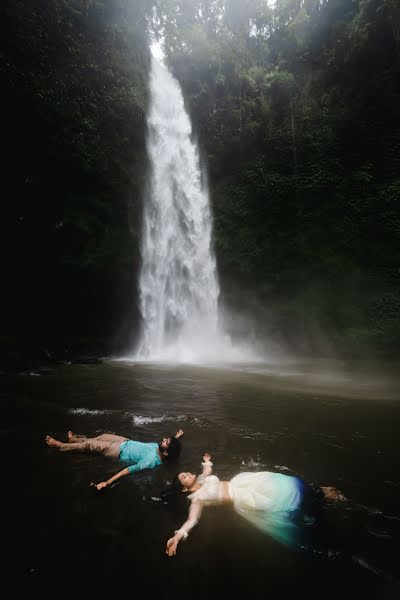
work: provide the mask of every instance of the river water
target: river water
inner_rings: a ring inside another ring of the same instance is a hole
[[[399,598],[398,548],[400,537],[400,460],[398,430],[400,411],[398,365],[373,376],[376,364],[311,362],[220,368],[141,364],[107,361],[99,365],[64,365],[47,374],[2,375],[1,382],[3,455],[3,548],[6,552],[5,571],[15,590],[45,594],[145,594],[151,597],[162,594],[185,593],[191,597],[277,594],[281,597],[350,597]],[[340,548],[342,558],[328,560],[326,556],[301,554],[285,548],[244,521],[228,507],[208,507],[187,541],[182,542],[174,559],[164,555],[165,542],[186,517],[186,503],[169,506],[150,500],[183,468],[198,471],[204,450],[211,451],[216,475],[227,479],[245,470],[274,470],[299,474],[315,484],[337,485],[351,501],[327,510],[323,534],[327,547]],[[64,440],[68,428],[88,436],[110,431],[139,441],[156,441],[180,428],[185,429],[184,448],[178,464],[164,465],[125,479],[111,489],[98,493],[89,483],[103,480],[122,468],[119,462],[99,456],[61,453],[45,445],[44,438],[48,433]]]

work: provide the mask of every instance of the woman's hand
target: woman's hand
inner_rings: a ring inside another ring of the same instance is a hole
[[[184,435],[184,431],[181,429],[180,429],[176,432],[175,437],[177,439],[178,439]]]
[[[203,457],[203,462],[207,462],[211,461],[211,455],[207,452],[206,451]]]
[[[169,556],[175,556],[176,554],[177,547],[180,540],[180,536],[176,535],[175,536],[171,538],[167,541],[166,550],[166,554]]]

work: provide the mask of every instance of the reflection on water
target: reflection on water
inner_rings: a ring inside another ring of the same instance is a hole
[[[83,593],[112,593],[117,583],[119,594],[147,588],[151,595],[175,591],[178,581],[192,591],[191,596],[219,589],[230,595],[235,592],[258,593],[279,586],[281,595],[347,597],[345,593],[370,594],[380,598],[398,596],[397,584],[390,576],[400,577],[397,560],[400,525],[400,459],[397,431],[400,410],[397,368],[386,365],[377,377],[372,363],[312,363],[262,366],[250,365],[215,369],[165,365],[128,365],[116,362],[94,365],[64,367],[45,377],[6,376],[1,379],[4,416],[1,432],[4,444],[3,475],[9,482],[4,494],[4,515],[9,565],[14,584],[42,592],[55,585]],[[211,507],[174,560],[163,555],[165,540],[184,519],[186,507],[165,507],[147,500],[172,479],[178,468],[198,469],[204,450],[212,451],[216,474],[227,479],[241,471],[269,469],[298,474],[315,483],[337,485],[353,503],[329,511],[328,518],[336,542],[358,561],[311,560],[289,551],[248,525],[227,508]],[[179,465],[166,466],[134,476],[103,493],[95,493],[89,482],[103,480],[120,469],[120,463],[90,455],[67,456],[45,446],[43,440],[47,432],[64,439],[67,429],[91,435],[107,431],[144,441],[153,441],[181,427],[185,430],[184,450]],[[379,573],[383,570],[388,576],[378,575],[365,568],[370,566]]]
[[[203,369],[211,379],[226,378],[226,372],[229,372],[229,378],[238,381],[246,381],[246,375],[250,377],[251,385],[263,385],[268,388],[278,388],[295,391],[318,391],[322,394],[333,394],[337,396],[349,396],[353,398],[376,398],[395,399],[399,398],[400,380],[399,364],[386,362],[381,365],[375,361],[341,361],[328,359],[292,360],[271,360],[267,363],[263,362],[214,362],[210,364],[204,363],[193,365],[184,363],[178,366],[173,363],[160,362],[151,364],[123,359],[115,359],[116,362],[135,367],[137,371],[148,368],[152,371],[156,370],[171,370],[189,374],[194,373],[197,378]]]

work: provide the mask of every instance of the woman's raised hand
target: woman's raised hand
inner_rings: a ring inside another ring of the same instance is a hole
[[[211,461],[211,457],[210,453],[206,452],[205,453],[203,457],[203,461],[206,462]]]

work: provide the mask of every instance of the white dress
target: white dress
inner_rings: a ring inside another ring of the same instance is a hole
[[[244,472],[233,477],[229,484],[229,492],[235,510],[254,525],[285,544],[293,546],[299,544],[299,524],[305,524],[304,519],[299,515],[304,495],[308,487],[301,479],[279,473],[267,472]],[[220,504],[223,500],[223,485],[217,476],[211,474],[212,463],[203,463],[203,473],[197,479],[197,483],[202,484],[200,488],[189,496],[191,503],[188,519],[180,530],[186,538],[187,533],[199,520],[203,506]],[[306,524],[312,524],[309,520]]]
[[[200,501],[204,505],[213,505],[221,503],[223,498],[223,487],[222,483],[216,475],[206,475],[202,474],[197,478],[197,482],[201,484],[201,488],[188,496],[191,501]]]

